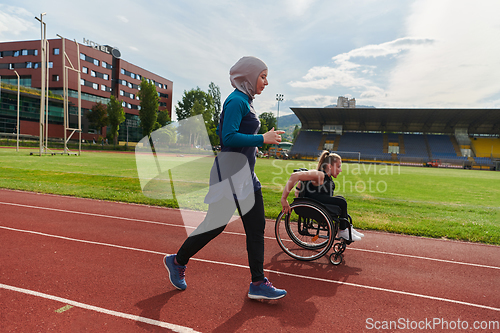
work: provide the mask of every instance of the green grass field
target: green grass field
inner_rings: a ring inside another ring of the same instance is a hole
[[[500,172],[471,170],[391,166],[343,163],[343,171],[336,180],[336,193],[346,197],[354,224],[357,228],[379,230],[414,235],[462,240],[500,245]],[[29,156],[30,152],[37,149],[22,149],[18,152],[11,148],[0,148],[0,188],[4,188],[65,195],[96,199],[173,207],[178,206],[173,199],[150,199],[142,193],[134,153],[96,152],[83,152],[81,156]],[[293,169],[301,167],[315,168],[315,162],[258,159],[255,170],[262,184],[267,218],[275,219],[281,209],[280,200],[282,189]],[[190,157],[173,157],[179,163],[185,163],[182,172],[196,179],[198,162],[187,163]]]

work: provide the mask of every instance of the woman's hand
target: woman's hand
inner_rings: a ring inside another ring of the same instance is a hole
[[[279,144],[281,141],[281,134],[285,133],[285,131],[279,131],[281,130],[276,131],[274,130],[274,126],[271,130],[263,134],[264,141],[262,142],[265,144]]]
[[[286,198],[281,198],[281,203],[283,208],[283,212],[286,214],[290,212],[291,210],[290,206]]]

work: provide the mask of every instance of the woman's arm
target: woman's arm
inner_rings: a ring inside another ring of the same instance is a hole
[[[230,147],[260,147],[264,144],[278,144],[282,141],[280,134],[286,133],[283,131],[275,131],[274,127],[269,131],[264,134],[247,134],[239,133],[240,124],[244,116],[250,112],[249,106],[240,100],[231,100],[226,106],[227,109],[224,113],[224,117],[222,129],[222,136],[224,145]]]
[[[290,192],[298,181],[311,181],[318,185],[323,184],[324,180],[324,173],[320,171],[314,170],[309,171],[303,171],[292,173],[284,188],[283,193],[281,198],[281,202],[284,212],[286,213],[290,212],[290,207],[287,199]]]
[[[258,135],[238,133],[243,116],[250,112],[249,106],[240,100],[233,99],[225,106],[224,117],[222,124],[221,135],[224,145],[230,147],[260,147],[264,142],[264,138],[262,134],[256,134]]]

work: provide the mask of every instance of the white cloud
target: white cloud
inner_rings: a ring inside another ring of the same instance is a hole
[[[432,44],[433,40],[422,38],[411,38],[407,37],[376,45],[369,45],[340,54],[332,58],[334,65],[330,66],[314,67],[309,70],[307,74],[303,77],[303,81],[293,81],[289,83],[292,87],[302,88],[327,89],[335,85],[339,85],[344,87],[368,90],[376,90],[380,92],[381,88],[377,87],[370,77],[377,68],[375,65],[365,64],[366,58],[395,57],[399,56],[405,52],[413,49]]]
[[[335,104],[336,104],[337,98],[335,97],[325,95],[321,95],[317,94],[319,95],[311,95],[299,97],[293,99],[294,105],[299,106],[321,105],[324,106]]]
[[[427,107],[479,107],[488,105],[485,100],[492,98],[500,93],[500,46],[498,42],[500,35],[500,27],[497,14],[500,10],[500,4],[496,1],[482,1],[473,3],[468,1],[421,1],[415,3],[412,14],[408,19],[408,34],[413,35],[424,35],[436,40],[432,47],[414,49],[399,60],[392,72],[387,90],[388,94],[387,103],[394,105],[412,104]]]
[[[431,1],[416,1],[411,8],[411,13],[406,19],[405,37],[382,43],[363,46],[334,56],[330,65],[312,67],[302,79],[289,82],[290,87],[302,88],[302,93],[312,95],[302,97],[303,100],[318,101],[315,90],[342,91],[338,94],[351,93],[357,100],[358,104],[392,107],[500,107],[500,44],[496,42],[500,37],[500,26],[497,15],[500,10],[500,3],[495,1],[470,2],[465,0]]]
[[[0,39],[4,35],[13,35],[14,37],[19,36],[28,31],[35,29],[34,22],[34,15],[28,11],[22,8],[18,7],[0,4]]]
[[[305,15],[310,7],[314,4],[315,0],[296,0],[292,1],[284,1],[281,7],[282,8],[291,16],[297,18]]]
[[[126,23],[130,22],[129,21],[128,18],[122,15],[118,15],[116,16],[121,22]]]

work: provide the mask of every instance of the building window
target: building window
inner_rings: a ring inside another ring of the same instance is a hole
[[[122,73],[120,74],[125,74],[125,71],[122,67],[120,71]]]
[[[26,68],[32,68],[32,62],[26,62]]]
[[[86,60],[86,55],[82,53],[80,53],[80,59],[82,60]]]
[[[93,70],[91,70],[91,75],[92,77],[96,77],[96,72]]]
[[[105,85],[101,85],[101,89],[102,91],[106,91],[106,86]]]
[[[53,68],[53,62],[49,62],[48,64],[48,68]]]
[[[119,92],[121,96],[124,96],[124,91],[123,90],[119,90],[121,91]]]
[[[82,70],[83,73],[88,74],[88,68],[87,67],[83,67]]]
[[[132,107],[130,103],[127,103],[127,108],[131,109]]]
[[[54,56],[55,55],[59,55],[59,48],[54,48],[53,51]]]
[[[9,69],[12,70],[14,69],[14,64],[13,63],[9,63]]]
[[[134,73],[130,73],[131,78],[135,79],[135,74]]]
[[[38,51],[36,48],[34,51],[34,55],[37,56],[38,55]]]
[[[98,90],[98,88],[99,88],[97,83],[93,83],[92,85],[93,89]]]
[[[14,51],[14,52],[13,56],[16,57],[18,57],[20,53],[19,51]]]
[[[94,59],[93,63],[95,64],[93,65],[99,66],[99,60],[95,59]]]
[[[107,74],[103,74],[103,79],[108,80],[109,80],[109,75]]]
[[[52,75],[52,81],[59,81],[59,75]]]
[[[124,106],[125,108],[126,104],[123,100],[122,105],[123,108]]]
[[[103,68],[107,68],[107,62],[103,61],[102,62],[102,66]]]
[[[85,80],[83,79],[81,79],[80,82],[81,85],[85,85]]]
[[[141,80],[141,77],[138,73],[136,76],[136,79]]]
[[[133,87],[132,83],[128,83],[128,87],[130,88],[134,88]]]
[[[27,49],[23,49],[21,52],[21,53],[23,56],[28,55],[28,50]]]

